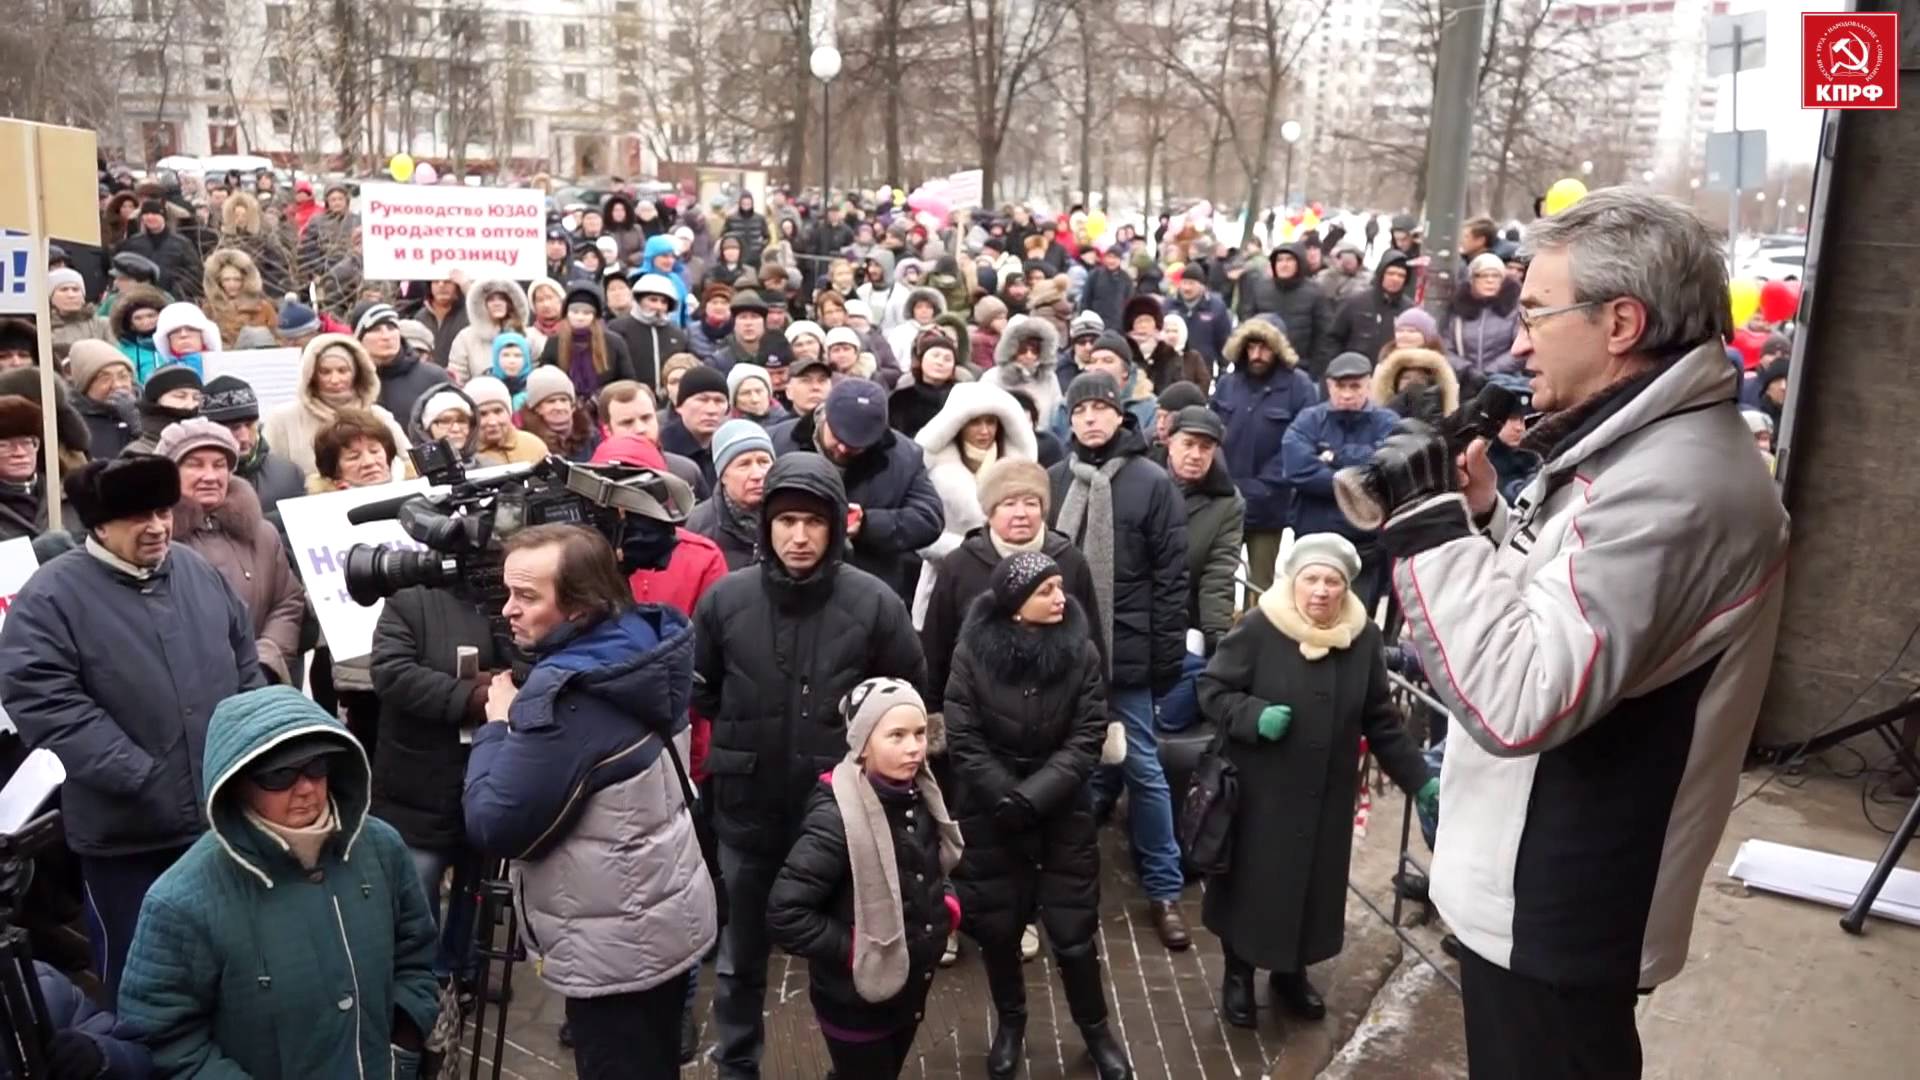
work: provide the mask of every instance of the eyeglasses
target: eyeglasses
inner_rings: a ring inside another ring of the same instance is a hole
[[[34,453],[38,451],[42,444],[40,438],[32,436],[0,439],[0,454]]]
[[[285,791],[293,786],[302,775],[310,779],[322,779],[328,776],[330,754],[321,754],[301,764],[262,771],[253,774],[248,778],[260,789],[271,792]]]
[[[1521,307],[1518,311],[1518,319],[1530,335],[1537,329],[1538,325],[1547,319],[1558,315],[1599,305],[1600,301],[1588,301],[1552,307],[1536,308]]]

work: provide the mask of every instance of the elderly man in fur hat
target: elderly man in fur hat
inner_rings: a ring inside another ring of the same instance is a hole
[[[167,458],[138,454],[87,464],[69,476],[64,490],[87,534],[82,549],[70,550],[42,566],[15,596],[0,634],[0,696],[26,745],[53,750],[67,771],[62,796],[67,844],[81,860],[94,965],[113,999],[147,888],[206,828],[200,807],[206,729],[215,704],[236,693],[265,685],[248,611],[217,570],[193,551],[173,544],[173,508],[181,496],[177,466]]]

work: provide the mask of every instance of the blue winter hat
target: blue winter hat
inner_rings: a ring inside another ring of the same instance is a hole
[[[845,379],[833,387],[825,404],[826,420],[836,440],[853,450],[865,450],[880,442],[888,430],[888,397],[878,384],[863,378]]]
[[[530,343],[524,335],[511,331],[504,331],[495,334],[491,348],[491,360],[494,371],[498,372],[500,368],[499,358],[501,350],[507,346],[512,345],[520,347],[526,366],[520,375],[526,375],[534,361]]]
[[[722,424],[713,435],[711,446],[716,476],[723,474],[734,459],[745,453],[758,450],[773,456],[775,451],[766,429],[756,422],[748,419],[732,419]]]
[[[313,309],[295,300],[284,301],[280,309],[276,332],[283,338],[299,337],[320,332],[321,326],[318,316]]]

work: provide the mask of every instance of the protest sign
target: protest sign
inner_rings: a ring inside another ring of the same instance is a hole
[[[33,551],[31,539],[22,537],[0,543],[0,626],[2,626],[15,596],[38,568],[37,559]],[[14,725],[0,708],[0,731],[15,731]]]
[[[536,190],[387,184],[367,184],[361,190],[362,251],[365,277],[370,280],[439,280],[458,270],[471,279],[490,278],[530,279],[544,274],[545,196]]]
[[[0,229],[0,315],[32,315],[35,309],[29,272],[31,245],[29,236],[24,232]]]
[[[201,353],[204,380],[209,381],[222,376],[230,376],[248,383],[254,392],[263,417],[277,406],[297,399],[301,366],[301,350],[293,348],[275,348]]]
[[[422,550],[423,546],[408,538],[397,521],[390,520],[354,525],[347,520],[348,511],[362,505],[428,489],[427,480],[418,480],[353,489],[280,501],[278,505],[294,559],[335,661],[362,657],[370,652],[373,632],[383,605],[362,607],[348,596],[345,579],[347,551],[357,543]]]

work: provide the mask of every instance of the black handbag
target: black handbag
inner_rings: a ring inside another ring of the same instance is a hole
[[[1220,732],[1204,753],[1196,767],[1182,803],[1178,825],[1179,839],[1184,861],[1189,872],[1204,876],[1225,875],[1231,865],[1234,820],[1238,805],[1238,771],[1224,753],[1225,724]]]

